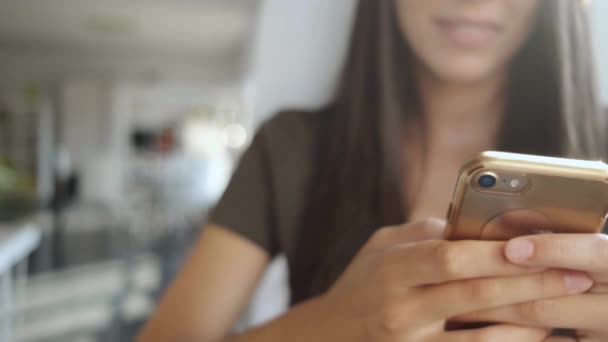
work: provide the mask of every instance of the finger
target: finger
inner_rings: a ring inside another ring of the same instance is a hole
[[[589,272],[595,275],[603,275],[603,279],[594,279],[599,282],[604,281],[608,282],[608,246],[608,236],[600,234],[548,234],[544,235],[528,236],[514,239],[509,241],[505,248],[505,254],[508,260],[513,263],[523,265],[545,267],[580,270]]]
[[[531,268],[512,264],[506,260],[503,253],[505,242],[479,241],[448,241],[432,240],[411,244],[406,244],[394,246],[385,253],[383,263],[387,267],[383,270],[390,276],[401,277],[398,281],[400,286],[412,287],[449,282],[449,281],[488,277],[508,276],[541,272],[543,269]]]
[[[484,227],[481,236],[481,240],[505,241],[519,236],[530,235],[538,231],[549,230],[552,228],[550,220],[545,216],[537,212],[528,210],[511,210],[498,216],[487,222]]]
[[[592,333],[585,331],[581,330],[569,329],[565,329],[553,329],[551,334],[553,338],[558,338],[566,339],[566,341],[587,342],[596,342],[605,341],[605,339],[599,338]]]
[[[396,244],[411,243],[427,240],[439,240],[443,239],[446,223],[443,219],[430,218],[425,221],[397,226],[386,227],[378,230],[374,234],[363,249],[362,252],[374,252],[382,250]]]
[[[606,339],[590,337],[564,337],[552,336],[547,338],[542,342],[599,342],[606,341]]]
[[[588,291],[589,293],[598,294],[608,294],[608,284],[606,283],[595,283],[593,287]]]
[[[549,337],[542,342],[599,342],[606,341],[606,337],[596,337],[591,335],[587,336],[587,334],[583,333],[582,332],[581,336],[573,337],[563,337],[553,336]]]
[[[455,317],[453,320],[471,322],[482,321],[503,322],[515,324],[523,324],[541,327],[562,327],[580,330],[601,331],[606,331],[608,328],[606,325],[606,317],[608,317],[608,295],[585,294],[577,296],[534,301],[519,304]]]
[[[444,336],[439,337],[437,341],[463,342],[478,341],[506,342],[519,341],[535,341],[542,342],[549,334],[546,329],[528,327],[513,325],[502,324],[485,328],[470,330],[465,330],[446,332]]]
[[[540,273],[512,277],[475,279],[444,284],[418,289],[415,298],[419,303],[427,303],[428,308],[420,318],[431,321],[449,318],[467,313],[537,300],[578,294],[588,290],[593,284],[590,278],[583,273],[557,270],[550,270]],[[504,322],[492,319],[486,321],[497,322]],[[508,323],[521,323],[518,322],[503,321]]]

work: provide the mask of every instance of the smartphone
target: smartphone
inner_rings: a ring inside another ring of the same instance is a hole
[[[589,161],[497,152],[484,152],[465,164],[461,169],[447,216],[446,238],[450,240],[506,240],[517,236],[541,233],[599,233],[606,227],[608,220],[608,165],[599,161]],[[504,222],[525,217],[525,224],[509,225]]]

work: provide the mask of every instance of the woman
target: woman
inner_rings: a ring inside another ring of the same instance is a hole
[[[596,158],[602,155],[604,127],[597,110],[583,3],[577,0],[361,0],[351,50],[334,105],[316,114],[284,113],[263,125],[244,157],[192,255],[141,335],[141,341],[487,341],[570,341],[566,338],[549,336],[551,327],[573,328],[588,342],[608,339],[608,296],[602,293],[608,286],[608,241],[601,236],[538,236],[502,242],[463,241],[449,242],[440,240],[445,223],[432,217],[444,217],[460,165],[479,151],[496,149],[516,152]],[[278,252],[288,255],[293,308],[267,325],[228,339],[230,328],[243,310],[268,262]],[[445,331],[447,320],[498,322],[491,326],[477,329]]]

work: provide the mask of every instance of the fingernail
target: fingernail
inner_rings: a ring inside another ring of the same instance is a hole
[[[525,261],[533,256],[534,251],[534,247],[533,243],[526,239],[516,239],[508,242],[505,251],[506,257],[510,260],[516,262],[521,262]]]
[[[593,285],[593,280],[589,278],[586,274],[578,272],[568,272],[564,274],[564,280],[566,288],[570,294],[575,294],[584,292],[590,289]]]

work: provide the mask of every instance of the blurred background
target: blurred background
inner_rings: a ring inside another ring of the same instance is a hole
[[[282,108],[316,109],[329,101],[344,56],[355,0],[318,0],[296,1],[272,0],[52,0],[1,0],[0,5],[0,341],[130,341],[181,264],[205,219],[205,214],[222,193],[235,162],[249,142],[258,124]],[[263,321],[280,312],[286,302],[284,261],[279,258],[272,266],[242,325]],[[608,105],[608,1],[596,0],[590,6],[594,20],[594,33],[603,103]]]

